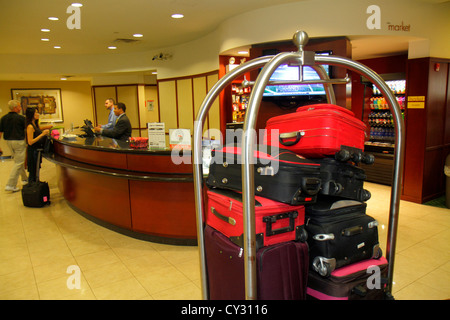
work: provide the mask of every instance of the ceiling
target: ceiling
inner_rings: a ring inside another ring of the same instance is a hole
[[[2,42],[0,49],[0,54],[99,54],[109,52],[108,46],[117,46],[116,51],[121,53],[141,51],[167,47],[191,41],[206,35],[214,30],[225,20],[231,16],[255,9],[275,5],[273,0],[122,0],[0,0],[0,38]],[[67,7],[76,1],[83,4],[80,17],[81,25],[80,29],[69,30],[65,23],[73,13],[66,13]],[[171,14],[180,13],[185,14],[183,19],[172,19]],[[300,0],[276,0],[276,4],[295,2]],[[57,21],[51,21],[47,19],[52,16],[60,19]],[[133,38],[136,33],[143,34],[142,38]],[[41,32],[42,28],[50,29],[50,32]],[[47,42],[41,41],[42,38],[49,38]],[[55,45],[61,46],[61,49],[54,49]]]
[[[197,39],[210,33],[228,18],[244,12],[274,5],[274,0],[124,0],[0,0],[0,54],[28,54],[33,55],[42,54],[46,55],[51,54],[104,54],[114,52],[123,53],[145,51],[173,46]],[[410,38],[404,37],[358,37],[350,38],[353,49],[353,59],[358,59],[407,52]],[[72,18],[73,12],[66,13],[67,9],[74,2],[83,3],[80,16],[81,28],[70,30],[65,23]],[[276,0],[276,5],[307,0]],[[179,19],[170,18],[173,13],[183,13],[185,18]],[[449,0],[422,0],[428,2],[439,3]],[[59,21],[50,21],[48,17],[58,17]],[[141,38],[132,37],[137,33],[143,34]],[[50,32],[42,32],[43,28],[50,29]],[[114,50],[107,47],[116,46]],[[44,37],[49,41],[41,41]]]

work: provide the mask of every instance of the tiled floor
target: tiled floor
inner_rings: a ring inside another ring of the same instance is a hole
[[[11,160],[0,162],[0,299],[34,299],[38,300],[61,299],[159,299],[201,299],[198,247],[186,247],[158,244],[134,239],[111,231],[95,224],[76,213],[68,206],[57,189],[54,165],[44,159],[41,174],[42,179],[50,182],[52,205],[41,209],[23,207],[20,192],[12,193],[3,191],[12,164]],[[450,210],[431,207],[401,201],[393,295],[397,300],[414,299],[450,299]],[[368,201],[368,214],[377,218],[382,225],[379,230],[383,249],[385,248],[388,216],[388,203],[390,188],[367,182],[366,186],[372,193],[372,199]],[[74,279],[78,271],[67,271],[72,265],[80,271],[80,288],[68,289],[78,284]]]

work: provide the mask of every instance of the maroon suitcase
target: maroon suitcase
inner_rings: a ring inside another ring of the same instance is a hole
[[[327,279],[312,270],[308,276],[307,298],[317,300],[380,300],[385,298],[384,292],[385,280],[387,273],[388,261],[383,257],[376,259],[369,259],[354,263],[341,268],[335,269]]]
[[[298,108],[296,112],[277,116],[269,119],[266,124],[266,130],[264,138],[264,143],[271,145],[277,145],[281,144],[280,148],[285,148],[308,158],[321,158],[327,156],[334,155],[344,146],[363,150],[364,148],[366,126],[363,122],[355,117],[353,112],[337,105],[327,104],[317,104]],[[276,133],[273,129],[278,129],[278,135],[271,137]]]
[[[293,206],[263,197],[255,196],[255,228],[257,243],[257,249],[263,246],[267,246],[282,242],[294,240],[306,241],[307,235],[304,227],[305,215],[305,208],[303,205]],[[238,245],[243,246],[243,213],[242,194],[234,191],[221,189],[207,190],[207,200],[206,223],[222,233]]]
[[[303,242],[290,241],[258,249],[256,254],[257,284],[257,300],[306,300],[306,291],[309,263],[307,244]],[[210,226],[206,226],[204,232],[205,249],[207,273],[210,300],[245,300],[245,293],[244,262],[243,249],[234,243],[221,233]]]

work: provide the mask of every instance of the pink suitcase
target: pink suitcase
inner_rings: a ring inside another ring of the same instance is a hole
[[[304,227],[305,209],[303,205],[294,206],[283,203],[259,196],[255,196],[255,225],[257,248],[273,245],[279,243],[293,240],[306,241],[307,235]],[[242,197],[240,193],[229,190],[219,189],[207,190],[208,198],[206,216],[206,224],[221,232],[233,242],[243,248],[243,212]]]
[[[307,158],[321,158],[327,156],[334,155],[340,150],[342,146],[363,150],[364,148],[366,126],[363,122],[355,117],[353,112],[342,107],[330,104],[317,104],[298,108],[296,112],[273,117],[267,121],[264,139],[264,143],[271,145],[277,145],[282,148],[288,149]],[[272,132],[273,129],[278,129],[280,134],[275,137],[271,137],[276,132]]]
[[[324,278],[314,271],[310,271],[308,277],[308,282],[307,293],[308,299],[323,300],[381,300],[385,298],[384,290],[385,282],[383,281],[387,275],[388,263],[386,258],[382,257],[378,259],[369,259],[354,263],[341,268],[335,269],[328,278]]]

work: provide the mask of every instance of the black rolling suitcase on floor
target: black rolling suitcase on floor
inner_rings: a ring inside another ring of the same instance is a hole
[[[255,195],[265,197],[277,201],[293,205],[299,205],[307,203],[314,203],[320,188],[320,164],[314,162],[306,159],[288,150],[259,145],[255,153],[254,175]],[[241,148],[234,146],[225,146],[224,148],[212,151],[212,162],[209,169],[209,174],[206,183],[209,187],[228,189],[236,191],[242,191],[242,181]],[[276,149],[276,153],[272,154]]]
[[[24,206],[29,207],[42,207],[50,204],[50,197],[49,186],[47,182],[40,181],[39,178],[40,166],[42,154],[42,149],[38,149],[37,165],[36,170],[36,182],[30,182],[22,188],[22,198]]]
[[[257,286],[257,300],[306,300],[306,289],[309,265],[308,252],[308,246],[306,242],[289,241],[261,248],[256,252]],[[227,237],[210,226],[206,226],[204,231],[205,251],[209,293],[209,300],[245,300],[245,282],[243,249],[234,243]]]
[[[341,162],[331,158],[325,158],[321,159],[313,159],[320,164],[321,178],[321,187],[320,194],[332,196],[338,196],[344,198],[355,200],[363,202],[369,200],[371,196],[370,192],[363,188],[364,182],[366,179],[366,175],[363,169],[347,162]]]
[[[305,227],[308,234],[308,242],[310,249],[310,260],[312,263],[312,269],[325,277],[329,276],[333,270],[352,263],[366,259],[382,257],[382,253],[379,247],[377,221],[372,217],[366,214],[366,203],[350,200],[337,199],[333,197],[320,197],[317,203],[306,207],[305,223]]]

